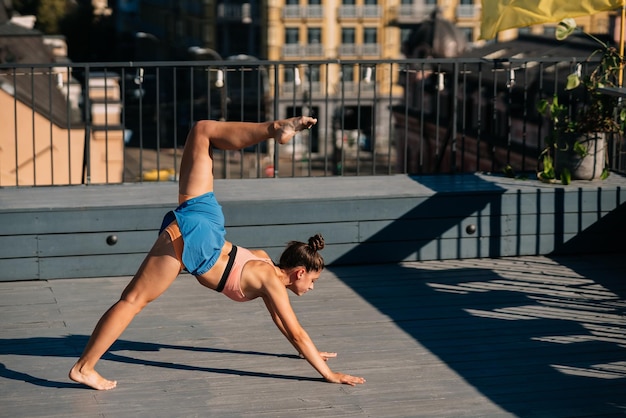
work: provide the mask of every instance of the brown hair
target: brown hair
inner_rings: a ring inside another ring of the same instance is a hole
[[[287,269],[301,266],[305,268],[307,272],[314,271],[321,271],[324,267],[324,260],[318,251],[322,250],[325,246],[324,239],[321,234],[317,234],[308,239],[308,244],[297,241],[293,241],[289,242],[286,248],[283,252],[280,258],[279,265],[280,268]]]

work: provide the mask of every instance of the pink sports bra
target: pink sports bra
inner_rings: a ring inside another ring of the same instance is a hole
[[[233,245],[230,253],[229,254],[229,261],[218,286],[217,291],[222,293],[231,299],[238,302],[243,302],[251,300],[242,292],[240,283],[242,270],[246,263],[253,260],[263,261],[273,265],[273,260],[266,258],[262,258],[255,256],[252,252],[247,249]]]

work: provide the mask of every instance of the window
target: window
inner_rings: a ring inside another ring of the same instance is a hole
[[[283,71],[284,79],[285,82],[289,83],[293,83],[296,79],[295,75],[296,69],[293,67],[285,67]]]
[[[474,5],[474,0],[460,0],[460,4],[463,5]]]
[[[299,0],[286,0],[285,4],[288,5],[299,5]]]
[[[401,43],[407,41],[412,33],[412,29],[408,28],[401,28],[400,33],[400,41]]]
[[[378,0],[364,0],[364,5],[376,5],[378,4]]]
[[[354,80],[354,69],[353,65],[342,65],[342,78],[343,82],[348,83],[353,82]]]
[[[377,28],[364,28],[363,39],[363,43],[366,44],[376,44],[378,43],[377,38]]]
[[[413,0],[401,0],[401,4],[404,5],[413,5]]]
[[[307,40],[308,44],[320,44],[321,42],[321,28],[308,28],[307,31]]]
[[[355,28],[342,28],[341,33],[341,43],[344,44],[354,44],[355,42]]]
[[[467,41],[471,43],[472,42],[474,42],[474,29],[470,27],[464,27],[460,28],[461,31],[464,35]]]
[[[321,0],[308,0],[308,4],[311,5],[321,5]]]
[[[321,74],[320,65],[318,64],[310,64],[307,71],[307,75],[309,78],[310,82],[314,83],[316,82],[320,82],[321,78]]]
[[[355,5],[355,0],[342,0],[342,5]]]
[[[299,42],[299,29],[297,28],[286,28],[285,31],[285,43],[288,44],[298,44]]]

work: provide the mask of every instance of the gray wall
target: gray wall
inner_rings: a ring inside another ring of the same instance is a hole
[[[414,177],[398,176],[225,180],[216,181],[216,194],[223,207],[227,224],[227,239],[241,246],[266,249],[275,260],[289,240],[305,240],[318,231],[324,235],[327,246],[323,252],[327,264],[355,264],[394,263],[405,261],[622,251],[621,246],[609,245],[609,241],[622,240],[626,231],[626,195],[623,191],[626,180],[616,175],[603,182],[581,182],[565,187],[485,175],[432,176]],[[153,243],[164,213],[176,207],[177,185],[173,183],[6,189],[0,190],[0,281],[132,275]],[[107,240],[111,235],[118,239],[112,246]]]

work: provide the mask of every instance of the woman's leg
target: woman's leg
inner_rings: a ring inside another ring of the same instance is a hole
[[[95,365],[102,356],[120,336],[135,316],[150,302],[155,299],[167,289],[179,274],[181,266],[174,253],[173,245],[168,234],[164,232],[159,237],[132,280],[122,294],[120,300],[111,307],[102,317],[96,326],[81,357],[71,369],[69,376],[72,380],[100,390],[105,390],[114,388],[118,382],[105,379],[95,370]]]
[[[283,144],[289,141],[297,132],[312,127],[318,120],[310,117],[297,117],[277,121],[257,123],[247,122],[228,122],[205,120],[197,122],[188,134],[181,162],[180,172],[179,191],[182,199],[196,196],[213,191],[213,162],[210,150],[212,146],[225,150],[239,150],[256,144],[273,137],[278,143]]]

